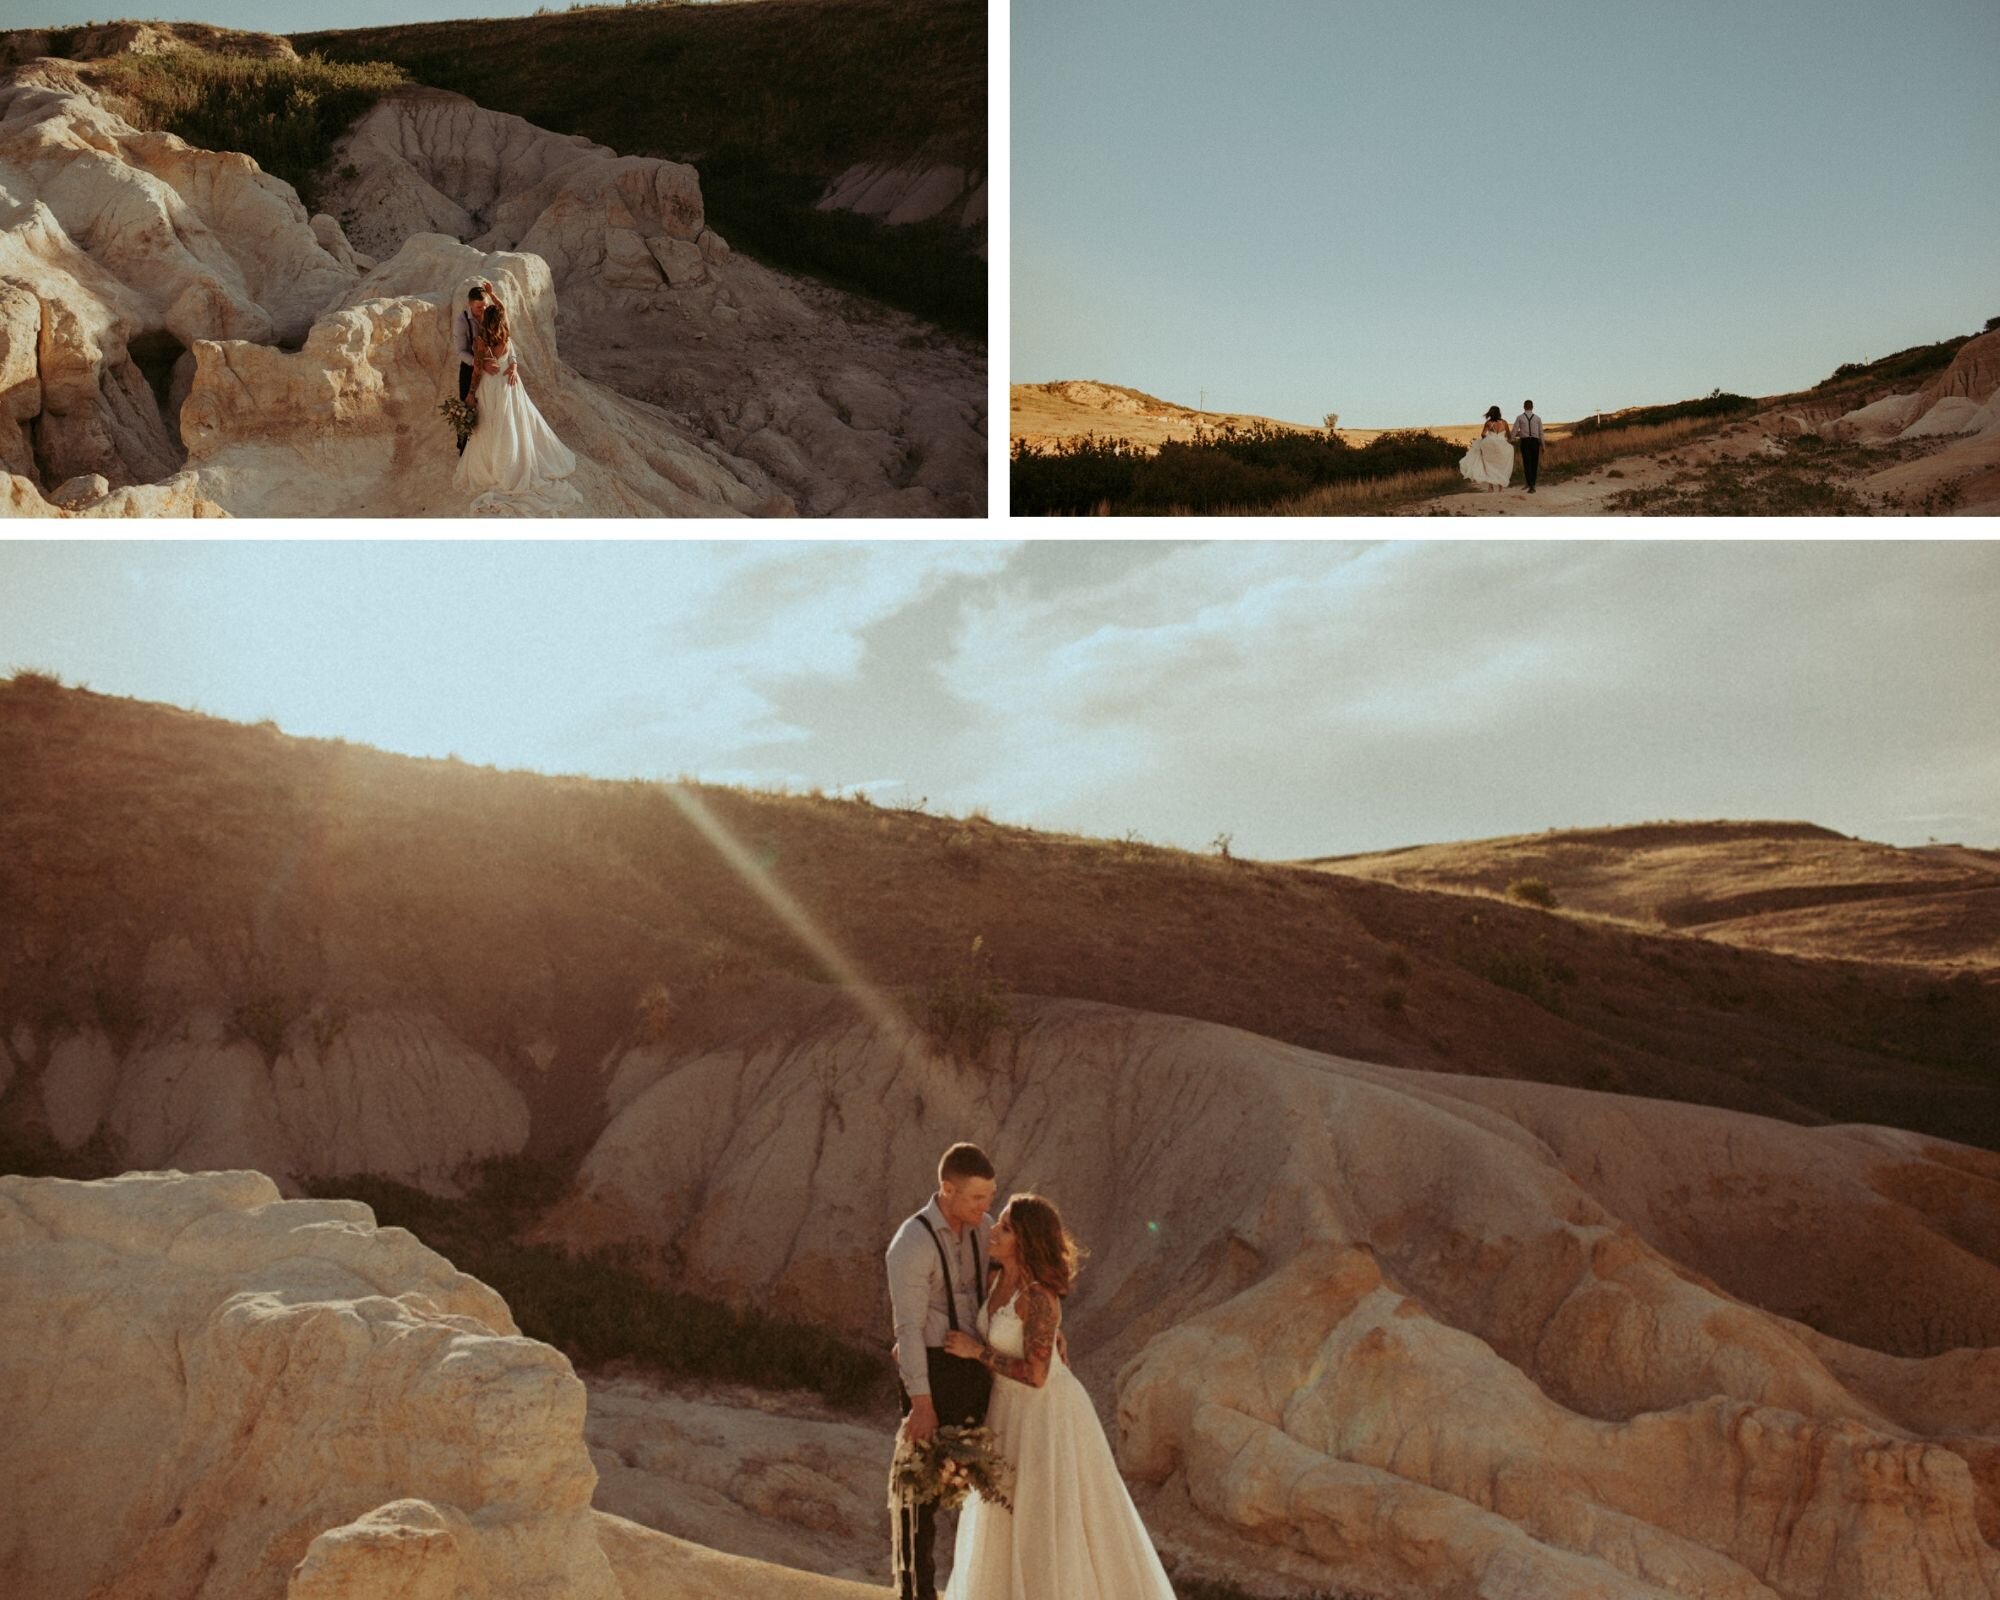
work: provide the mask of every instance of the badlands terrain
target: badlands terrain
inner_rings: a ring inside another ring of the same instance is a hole
[[[525,379],[540,410],[581,460],[563,511],[582,515],[976,515],[984,513],[984,351],[897,310],[748,260],[707,224],[697,170],[678,161],[627,155],[415,83],[384,94],[337,145],[318,213],[246,157],[133,126],[91,63],[202,48],[290,56],[285,40],[125,25],[1,39],[0,140],[0,456],[8,512],[19,515],[464,515],[470,507],[450,482],[456,457],[436,405],[456,388],[448,324],[469,282],[488,277],[511,307]],[[29,54],[60,43],[73,57]]]
[[[1451,484],[1441,493],[1407,497],[1394,514],[1534,516],[1758,514],[2000,515],[2000,330],[1962,341],[1928,373],[1902,375],[1911,362],[1893,357],[1844,372],[1812,390],[1765,398],[1746,414],[1714,424],[1570,437],[1574,424],[1550,421],[1538,492],[1526,494],[1517,464],[1513,484],[1497,493]],[[1167,439],[1192,439],[1197,429],[1256,423],[1310,433],[1318,428],[1264,418],[1196,412],[1136,391],[1091,381],[1012,386],[1010,427],[1012,440],[1041,448],[1093,434],[1155,448]],[[1436,425],[1420,430],[1461,445],[1477,437],[1477,423]],[[1337,429],[1342,440],[1363,446],[1383,430]]]
[[[805,796],[546,777],[397,757],[18,676],[0,688],[0,1157],[0,1404],[17,1445],[0,1468],[0,1586],[35,1595],[828,1595],[880,1593],[879,1486],[894,1409],[887,1399],[585,1359],[584,1306],[548,1309],[546,1275],[506,1276],[509,1261],[614,1260],[661,1291],[779,1314],[886,1365],[880,1249],[951,1138],[980,1138],[1013,1188],[1051,1192],[1092,1252],[1067,1314],[1071,1348],[1178,1584],[1223,1580],[1241,1594],[1619,1600],[2000,1597],[2000,1007],[1985,849],[1895,850],[1798,822],[1668,823],[1297,863],[1259,863]],[[869,982],[859,996],[769,908],[776,892]],[[485,1227],[486,1279],[451,1256]],[[1552,909],[1506,893],[1527,875],[1547,882]]]

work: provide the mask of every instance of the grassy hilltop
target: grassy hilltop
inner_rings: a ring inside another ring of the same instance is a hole
[[[689,161],[699,166],[709,218],[733,245],[783,268],[815,274],[983,337],[987,276],[970,231],[944,221],[894,228],[850,214],[811,210],[829,180],[855,162],[939,161],[984,170],[987,159],[986,7],[964,0],[744,0],[735,4],[654,4],[557,10],[525,17],[305,33],[291,37],[296,50],[339,62],[391,62],[411,78],[564,133],[580,134],[620,152]]]

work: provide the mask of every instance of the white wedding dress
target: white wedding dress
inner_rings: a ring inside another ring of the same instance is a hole
[[[472,514],[551,514],[580,504],[580,497],[566,481],[575,469],[576,457],[557,437],[529,396],[524,380],[509,385],[505,376],[510,369],[518,375],[518,364],[511,349],[501,362],[501,372],[482,376],[471,395],[479,417],[455,469],[454,488],[472,496]]]
[[[943,1600],[1173,1600],[1173,1589],[1122,1479],[1090,1397],[1064,1361],[1056,1357],[1040,1389],[996,1375],[986,1420],[1002,1454],[1016,1467],[1012,1512],[974,1496],[960,1510],[951,1575]],[[1024,1329],[1012,1302],[993,1315],[981,1308],[979,1333],[1002,1354],[1018,1357],[1024,1353]]]
[[[1475,483],[1504,488],[1511,480],[1514,462],[1514,450],[1505,433],[1496,431],[1482,435],[1460,460],[1459,469],[1464,476]]]

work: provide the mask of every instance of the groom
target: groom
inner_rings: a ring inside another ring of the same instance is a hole
[[[483,287],[476,285],[468,290],[465,306],[458,311],[454,319],[454,344],[459,363],[458,391],[461,402],[468,401],[476,374],[476,359],[474,351],[475,320],[483,315],[486,297]],[[463,455],[467,438],[460,436],[457,445],[458,454]]]
[[[939,1163],[937,1193],[899,1228],[885,1253],[906,1422],[902,1431],[915,1442],[929,1438],[940,1425],[977,1425],[984,1419],[993,1378],[981,1363],[946,1354],[942,1347],[949,1331],[974,1334],[984,1295],[990,1208],[995,1192],[995,1168],[979,1147],[961,1142],[949,1147]],[[901,1600],[935,1600],[935,1504],[923,1503],[912,1517],[899,1511],[894,1535],[904,1556]]]

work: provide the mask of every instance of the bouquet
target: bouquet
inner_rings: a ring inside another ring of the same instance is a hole
[[[457,443],[462,446],[477,426],[478,414],[476,407],[466,401],[453,397],[439,404],[438,411],[454,428]]]
[[[946,1509],[957,1509],[975,1492],[984,1500],[1011,1511],[1014,1467],[1000,1454],[994,1434],[987,1426],[942,1426],[921,1443],[900,1436],[890,1471],[889,1510],[908,1514],[908,1520],[898,1519],[896,1582],[900,1588],[907,1565],[902,1530],[914,1526],[914,1507],[931,1501]]]

